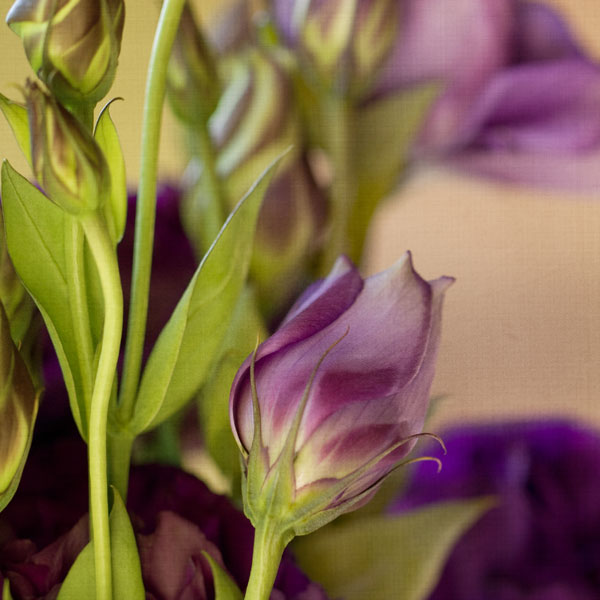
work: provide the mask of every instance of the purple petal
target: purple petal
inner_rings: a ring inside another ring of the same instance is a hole
[[[513,59],[517,63],[522,62],[571,58],[583,58],[583,53],[563,18],[552,8],[542,3],[525,1],[519,3],[516,16],[517,22],[517,30],[515,48]]]
[[[267,357],[280,351],[284,348],[307,338],[326,327],[344,313],[355,300],[362,288],[363,282],[357,270],[345,257],[340,257],[328,277],[318,284],[311,286],[292,308],[279,330],[259,347],[256,357],[257,374],[262,367],[261,362]],[[232,387],[230,399],[230,416],[233,430],[239,444],[248,449],[251,444],[253,429],[251,395],[243,392],[249,390],[249,368],[252,357],[248,357],[236,375]],[[308,379],[301,379],[307,374],[303,373],[296,381],[300,394]]]

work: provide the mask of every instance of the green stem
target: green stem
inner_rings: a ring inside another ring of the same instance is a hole
[[[112,600],[112,582],[110,536],[107,485],[107,420],[112,388],[117,366],[122,331],[123,315],[123,297],[116,255],[104,223],[97,214],[80,219],[98,270],[104,301],[104,321],[100,354],[91,403],[88,443],[88,454],[90,489],[90,512],[95,564],[96,600]]]
[[[77,220],[73,218],[70,233],[66,237],[65,251],[70,267],[68,282],[69,298],[69,303],[73,324],[79,364],[82,380],[84,401],[87,418],[89,418],[89,410],[91,401],[93,382],[93,369],[94,357],[86,292],[83,229]]]
[[[245,600],[268,600],[273,587],[283,553],[286,545],[280,533],[281,529],[276,522],[265,518],[265,522],[256,527],[255,534],[251,572],[245,595]]]
[[[132,450],[134,439],[131,435],[124,433],[117,433],[109,432],[107,441],[108,447],[107,451],[108,457],[108,480],[117,490],[123,501],[126,502],[128,488],[129,474]]]
[[[200,229],[199,233],[202,249],[206,252],[219,232],[225,220],[226,214],[227,201],[217,169],[215,148],[209,131],[207,118],[203,118],[197,129],[198,148],[203,167],[202,175],[205,181],[205,186],[203,190],[207,196],[206,201],[203,205],[202,213],[199,217]]]
[[[328,273],[338,256],[348,251],[348,241],[349,219],[351,210],[356,194],[351,157],[352,142],[350,129],[351,125],[351,106],[345,98],[332,93],[324,101],[323,111],[324,115],[323,122],[328,125],[329,151],[334,171],[334,177],[330,194],[329,235],[320,266],[320,273],[323,277]]]
[[[143,118],[143,125],[141,145],[142,152],[135,229],[135,239],[130,304],[120,404],[121,419],[125,422],[129,421],[133,413],[140,375],[148,307],[148,302],[154,235],[159,141],[166,82],[167,65],[185,0],[164,0],[154,40],[148,71]]]

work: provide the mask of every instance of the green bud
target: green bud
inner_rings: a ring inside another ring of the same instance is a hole
[[[27,57],[33,69],[64,105],[80,103],[95,103],[107,94],[114,79],[122,37],[125,10],[123,0],[16,0],[7,16],[7,23],[22,39]]]
[[[23,286],[16,273],[8,253],[4,232],[2,212],[0,210],[0,301],[3,305],[10,325],[12,339],[21,346],[31,326],[35,308],[33,301]]]
[[[345,94],[360,95],[365,93],[371,86],[381,66],[392,50],[398,31],[399,3],[395,0],[316,0],[308,4],[303,0],[297,0],[295,11],[295,25],[298,29],[300,48],[301,52],[309,62],[311,71],[316,74],[321,86],[332,87],[337,91]]]
[[[196,23],[190,5],[186,4],[180,21],[179,30],[175,40],[167,74],[167,87],[168,97],[174,112],[184,122],[192,124],[205,121],[216,107],[220,93],[218,77],[212,53]]]
[[[36,85],[29,83],[26,96],[30,127],[32,160],[34,174],[47,195],[57,204],[69,213],[78,214],[95,210],[99,207],[110,191],[110,178],[106,161],[100,148],[91,135],[76,118]]]
[[[7,505],[16,490],[25,462],[31,441],[32,433],[38,405],[38,398],[26,367],[11,338],[9,324],[2,303],[0,303],[0,511]]]

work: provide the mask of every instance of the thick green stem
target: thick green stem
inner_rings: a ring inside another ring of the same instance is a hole
[[[256,527],[255,534],[251,572],[245,595],[245,600],[269,600],[270,594],[272,590],[286,544],[281,535],[281,529],[276,522],[265,518],[265,522]]]
[[[166,83],[166,75],[169,58],[183,8],[186,0],[164,0],[152,50],[148,71],[143,118],[143,127],[141,145],[142,152],[135,229],[135,239],[131,291],[131,296],[120,403],[120,419],[125,423],[132,417],[139,382],[147,316],[154,234],[159,140]]]
[[[83,229],[77,220],[73,219],[70,231],[65,240],[65,253],[70,267],[68,281],[70,313],[71,313],[83,389],[84,402],[88,419],[93,385],[93,369],[94,355],[86,293]]]
[[[324,100],[323,109],[323,121],[328,127],[329,152],[334,172],[330,198],[329,235],[320,266],[320,273],[323,277],[328,273],[338,256],[348,251],[348,236],[350,214],[356,195],[352,164],[351,113],[351,106],[343,96],[332,94]]]
[[[112,600],[112,578],[107,479],[107,420],[112,388],[117,366],[122,331],[123,315],[123,297],[116,255],[104,223],[96,213],[80,220],[98,270],[104,301],[104,321],[100,354],[91,403],[88,442],[88,457],[90,488],[90,514],[95,566],[96,600]]]
[[[108,482],[115,487],[124,502],[126,502],[127,496],[129,477],[132,450],[134,438],[131,435],[122,433],[117,434],[110,432],[107,439],[108,447],[107,451],[108,455]]]

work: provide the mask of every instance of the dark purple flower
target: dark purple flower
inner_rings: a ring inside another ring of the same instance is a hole
[[[444,89],[427,118],[416,147],[417,157],[440,160],[469,171],[510,181],[581,189],[599,186],[600,178],[591,155],[600,148],[600,66],[587,57],[557,12],[541,3],[518,0],[462,0],[450,3],[433,0],[408,0],[403,15],[403,31],[398,37],[396,48],[384,69],[379,95],[420,81],[439,79]]]
[[[600,587],[600,455],[600,434],[563,422],[526,422],[457,428],[443,435],[448,451],[441,474],[432,480],[429,465],[423,464],[416,467],[407,490],[392,507],[393,512],[409,509],[434,501],[490,495],[496,495],[498,503],[464,537],[453,550],[431,600],[597,600]]]
[[[439,337],[441,309],[444,292],[452,280],[444,277],[429,283],[417,275],[408,252],[398,263],[386,271],[363,280],[348,259],[340,258],[327,278],[311,286],[292,308],[278,331],[258,348],[255,356],[256,392],[260,414],[260,443],[253,447],[255,429],[250,376],[252,357],[248,358],[236,375],[230,397],[231,424],[240,449],[248,464],[257,466],[247,472],[249,490],[263,471],[267,481],[279,467],[291,473],[294,497],[291,510],[306,511],[304,505],[317,497],[330,499],[321,508],[345,513],[372,495],[383,477],[406,456],[415,441],[407,439],[421,431],[428,404],[428,395],[433,376]],[[260,458],[252,462],[251,450],[259,453]],[[295,525],[295,534],[308,531]]]
[[[143,576],[148,598],[154,600],[203,600],[214,597],[210,568],[202,554],[204,550],[229,571],[242,590],[249,576],[254,531],[247,519],[224,497],[213,494],[195,477],[173,467],[148,465],[133,468],[131,473],[128,506],[140,550]],[[86,448],[81,440],[73,438],[34,449],[25,470],[21,485],[14,500],[0,516],[0,576],[9,579],[14,600],[54,598],[71,564],[88,540]],[[280,600],[327,600],[323,591],[304,576],[286,554],[281,566],[273,598]]]

